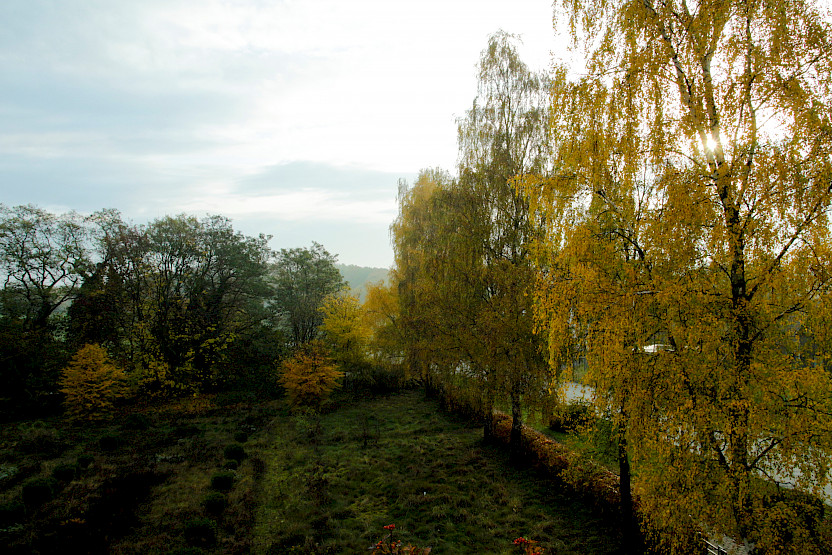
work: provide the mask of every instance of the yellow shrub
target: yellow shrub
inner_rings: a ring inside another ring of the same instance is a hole
[[[318,408],[328,397],[333,390],[339,386],[336,380],[343,375],[328,356],[323,346],[316,340],[303,347],[290,359],[283,363],[283,373],[280,380],[289,397],[290,404],[294,407],[301,407]]]
[[[60,383],[61,387],[60,391],[65,394],[65,405],[68,415],[74,419],[96,419],[106,417],[112,413],[115,401],[126,395],[126,377],[123,371],[115,366],[109,359],[105,350],[98,344],[88,344],[81,348],[63,371]]]

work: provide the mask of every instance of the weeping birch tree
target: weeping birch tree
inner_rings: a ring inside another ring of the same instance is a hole
[[[468,231],[477,254],[467,271],[479,275],[477,315],[481,340],[485,347],[485,356],[478,363],[483,388],[496,394],[495,400],[506,399],[511,409],[513,423],[511,437],[512,453],[519,454],[524,402],[535,398],[543,389],[543,368],[540,342],[533,331],[531,292],[533,281],[530,247],[538,228],[530,215],[527,198],[515,188],[515,180],[523,176],[541,174],[548,159],[545,120],[547,81],[544,76],[533,71],[520,59],[517,49],[517,38],[502,31],[492,35],[480,58],[478,97],[459,123],[460,175],[457,185],[460,196],[473,199],[469,219],[479,221],[477,236]]]
[[[587,74],[571,80],[561,68],[555,74],[551,126],[558,149],[555,174],[548,180],[528,180],[522,185],[548,223],[539,270],[540,323],[549,331],[552,365],[561,369],[563,353],[576,346],[586,350],[597,399],[621,422],[647,522],[655,529],[700,528],[713,535],[724,534],[764,552],[821,552],[822,505],[781,489],[782,484],[819,497],[828,482],[832,424],[832,388],[825,358],[825,333],[819,324],[829,312],[830,254],[828,215],[832,188],[832,52],[828,19],[812,2],[622,0],[602,2],[562,1],[574,45],[585,47]]]

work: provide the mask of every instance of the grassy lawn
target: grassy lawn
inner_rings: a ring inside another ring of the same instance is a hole
[[[58,417],[41,421],[4,424],[0,438],[0,552],[12,554],[47,553],[78,553],[163,554],[194,551],[197,547],[218,553],[250,553],[251,525],[254,520],[254,497],[262,463],[253,455],[238,463],[228,461],[223,452],[230,445],[242,445],[244,450],[255,454],[259,442],[264,442],[262,429],[275,415],[275,404],[225,403],[219,397],[209,396],[130,407],[130,412],[110,422],[74,424]],[[233,487],[223,492],[212,491],[210,479],[232,465]],[[211,494],[220,495],[225,503],[222,511],[207,512],[204,500]],[[37,500],[27,499],[27,488],[38,482],[44,485]]]
[[[384,535],[383,526],[395,523],[397,536],[406,543],[432,548],[436,554],[520,553],[511,541],[520,535],[537,540],[550,553],[614,553],[616,535],[581,504],[557,492],[532,472],[512,469],[501,450],[481,445],[481,430],[439,411],[436,405],[414,392],[349,404],[319,418],[283,417],[273,419],[269,433],[272,441],[259,452],[267,467],[261,482],[252,543],[256,553],[363,553]]]
[[[481,429],[445,413],[417,391],[372,399],[342,400],[338,408],[318,418],[289,415],[282,400],[263,402],[223,394],[128,406],[111,422],[76,424],[57,417],[35,422],[6,423],[0,429],[0,552],[9,555],[58,552],[134,554],[237,553],[364,553],[386,534],[382,526],[395,524],[397,538],[422,547],[432,546],[434,554],[521,553],[511,542],[520,535],[540,541],[547,553],[614,553],[617,535],[582,504],[555,491],[533,471],[511,468],[502,450],[481,445]]]

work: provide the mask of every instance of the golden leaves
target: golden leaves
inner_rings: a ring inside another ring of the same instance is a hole
[[[292,407],[305,407],[315,409],[319,408],[327,399],[333,390],[339,387],[337,380],[343,376],[343,372],[339,371],[328,355],[322,344],[317,341],[312,341],[297,350],[294,356],[283,363],[283,371],[280,377],[280,383],[285,388]]]
[[[126,378],[124,372],[113,364],[102,347],[96,344],[88,344],[81,348],[63,371],[60,383],[61,391],[65,396],[65,406],[70,417],[74,419],[98,419],[111,415],[115,402],[126,395]]]

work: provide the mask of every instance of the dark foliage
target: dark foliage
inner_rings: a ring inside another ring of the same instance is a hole
[[[224,449],[224,455],[225,459],[238,461],[238,463],[245,459],[247,456],[246,452],[243,446],[238,443],[228,445]]]
[[[190,520],[185,523],[184,530],[185,540],[189,545],[203,547],[211,547],[216,544],[216,528],[215,524],[211,519],[204,518]]]
[[[211,492],[205,496],[202,504],[208,514],[216,516],[221,515],[228,505],[228,499],[223,493],[217,492]]]
[[[53,499],[57,488],[57,482],[54,478],[36,477],[28,480],[22,485],[22,501],[28,511],[35,508]]]
[[[122,442],[122,438],[115,434],[106,434],[99,439],[99,446],[103,451],[108,452],[112,452],[117,450],[121,446]]]
[[[215,490],[220,491],[229,491],[233,486],[235,480],[235,476],[233,472],[221,472],[213,475],[210,480],[210,487]]]
[[[52,471],[52,475],[57,481],[68,482],[74,480],[80,472],[80,468],[78,464],[70,463],[64,463],[56,466]]]

